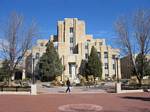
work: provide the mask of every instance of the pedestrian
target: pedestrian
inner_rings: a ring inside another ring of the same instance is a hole
[[[69,92],[67,91],[71,92],[70,88],[70,84],[69,77],[66,83],[67,86],[66,93]]]

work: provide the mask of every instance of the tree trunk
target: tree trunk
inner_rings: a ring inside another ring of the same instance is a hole
[[[9,77],[8,82],[8,86],[11,86],[11,77]]]
[[[142,78],[137,77],[140,88],[142,85]]]
[[[12,72],[9,74],[8,85],[9,86],[13,85],[12,84],[12,77],[16,78],[15,77],[15,73],[13,72]]]

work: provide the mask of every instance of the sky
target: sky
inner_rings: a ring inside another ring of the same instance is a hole
[[[106,42],[111,45],[114,46],[115,36],[114,24],[116,20],[119,16],[126,15],[130,15],[139,9],[146,9],[150,7],[150,0],[0,0],[0,23],[4,23],[8,18],[11,12],[15,11],[23,15],[27,24],[31,23],[32,19],[36,21],[39,28],[39,31],[41,35],[37,38],[48,39],[50,35],[55,34],[56,34],[57,30],[57,22],[58,20],[62,20],[65,18],[74,18],[72,17],[78,18],[85,21],[86,25],[86,33],[89,34],[93,34],[94,38],[106,38]]]

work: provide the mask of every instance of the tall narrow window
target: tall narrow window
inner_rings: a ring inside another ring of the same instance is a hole
[[[99,60],[100,58],[101,60],[101,53],[99,52],[97,52]]]
[[[74,31],[73,27],[70,27],[70,33],[73,33]]]
[[[39,53],[36,53],[36,59],[39,59],[40,55]]]
[[[70,47],[70,53],[73,54],[73,47]]]
[[[85,49],[88,49],[88,45],[85,45]]]
[[[113,64],[113,70],[115,70],[115,64]]]
[[[105,69],[108,69],[108,63],[105,63]]]
[[[115,59],[115,55],[112,55],[112,59]]]
[[[85,43],[85,49],[87,50],[89,47],[89,42],[87,40]]]
[[[70,63],[69,65],[69,74],[71,75],[72,74],[71,65]]]
[[[88,59],[88,54],[86,52],[85,57],[85,59]]]
[[[73,37],[70,37],[70,43],[73,43]]]
[[[108,58],[108,52],[104,52],[104,58]]]

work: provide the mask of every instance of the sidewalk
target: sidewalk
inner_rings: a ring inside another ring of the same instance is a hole
[[[83,86],[81,87],[71,87],[71,93],[77,94],[78,93],[106,93],[106,90],[103,88],[91,86],[90,88],[88,87]],[[42,84],[37,84],[38,92],[38,93],[43,94],[58,94],[62,93],[60,94],[65,93],[67,87],[63,86],[64,87],[47,87],[40,85]]]

